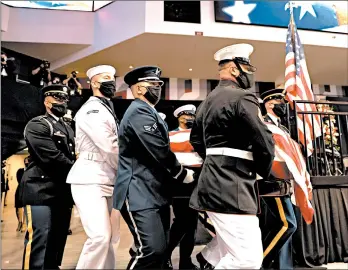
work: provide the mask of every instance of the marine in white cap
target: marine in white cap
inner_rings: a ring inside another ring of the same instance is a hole
[[[254,73],[257,68],[250,64],[250,60],[249,58],[253,51],[253,47],[249,44],[236,44],[234,45],[228,46],[216,52],[214,56],[214,60],[219,61],[220,78],[228,77],[227,78],[232,76],[233,80],[237,82],[240,88],[248,89],[252,87],[254,83]]]
[[[189,185],[174,183],[172,193],[172,206],[175,218],[171,227],[169,241],[168,254],[169,266],[171,263],[171,255],[175,248],[180,244],[180,254],[179,269],[198,269],[198,267],[192,263],[191,255],[195,244],[195,235],[198,219],[198,212],[195,210],[189,207],[189,201],[196,183]],[[174,112],[174,116],[177,118],[179,127],[169,133],[170,145],[172,151],[176,156],[178,160],[184,167],[195,171],[195,175],[198,177],[203,161],[201,157],[197,154],[190,143],[190,133],[195,119],[196,107],[190,103],[179,107]]]
[[[118,146],[118,121],[114,112],[113,105],[110,98],[113,97],[116,90],[115,81],[115,75],[116,71],[114,67],[106,65],[102,65],[91,68],[87,71],[93,95],[80,109],[75,116],[76,130],[76,151],[79,155],[78,159],[71,170],[68,176],[67,182],[71,184],[71,188],[74,201],[79,213],[84,228],[88,238],[83,248],[76,269],[115,269],[115,257],[113,249],[113,244],[118,238],[117,232],[111,230],[114,228],[117,221],[112,218],[112,198],[117,169],[119,147]]]
[[[217,238],[200,253],[196,256],[202,268],[210,264],[209,268],[222,269],[260,269],[263,258],[263,253],[261,235],[257,214],[258,210],[258,200],[256,186],[256,180],[260,178],[267,178],[270,173],[274,154],[274,143],[271,134],[259,116],[260,109],[257,97],[248,90],[254,83],[253,76],[256,69],[250,62],[249,58],[253,50],[252,46],[248,44],[236,44],[219,50],[213,57],[218,61],[220,80],[219,85],[210,93],[197,110],[195,122],[191,131],[190,141],[196,152],[205,159],[197,185],[190,199],[190,206],[196,210],[206,211],[215,229]]]

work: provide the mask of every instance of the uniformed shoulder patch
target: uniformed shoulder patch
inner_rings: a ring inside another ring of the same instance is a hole
[[[143,126],[145,130],[146,131],[151,132],[155,132],[157,129],[158,128],[157,123],[152,124],[154,125],[145,125]]]
[[[91,110],[86,113],[88,114],[95,113],[99,113],[99,110]]]

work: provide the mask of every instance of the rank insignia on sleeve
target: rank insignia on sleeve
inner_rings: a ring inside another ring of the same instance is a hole
[[[151,132],[155,132],[157,128],[157,123],[155,123],[151,126],[149,125],[145,125],[144,127],[145,131]]]
[[[87,112],[87,114],[94,113],[99,113],[99,110],[91,110]]]

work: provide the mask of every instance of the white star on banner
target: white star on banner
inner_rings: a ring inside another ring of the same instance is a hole
[[[314,3],[311,1],[294,1],[296,2],[296,6],[301,8],[300,15],[299,19],[301,20],[306,14],[307,12],[311,14],[314,17],[316,17],[316,14],[314,10],[312,4]]]
[[[232,22],[251,23],[249,16],[249,15],[254,8],[255,8],[257,4],[244,4],[244,1],[235,1],[235,4],[232,6],[230,6],[222,8],[222,11],[232,17]]]

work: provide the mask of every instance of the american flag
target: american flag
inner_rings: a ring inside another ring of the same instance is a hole
[[[288,27],[286,45],[286,54],[285,63],[286,67],[285,74],[285,82],[286,98],[290,103],[293,109],[293,101],[303,100],[308,101],[314,101],[314,96],[311,87],[311,83],[307,68],[303,47],[295,24],[292,17]],[[310,156],[313,151],[312,141],[321,135],[320,122],[319,115],[314,115],[304,114],[299,114],[299,112],[304,112],[317,111],[315,104],[301,103],[296,103],[296,109],[298,113],[297,116],[296,114],[299,139],[301,143],[307,150],[307,155]]]
[[[312,186],[310,180],[310,176],[306,168],[306,163],[301,151],[300,146],[290,136],[290,135],[274,124],[265,122],[265,124],[272,133],[275,144],[275,157],[272,166],[271,174],[278,179],[294,179],[294,196],[296,205],[298,206],[304,219],[307,224],[311,223],[313,219],[314,211],[310,201],[312,198]]]

